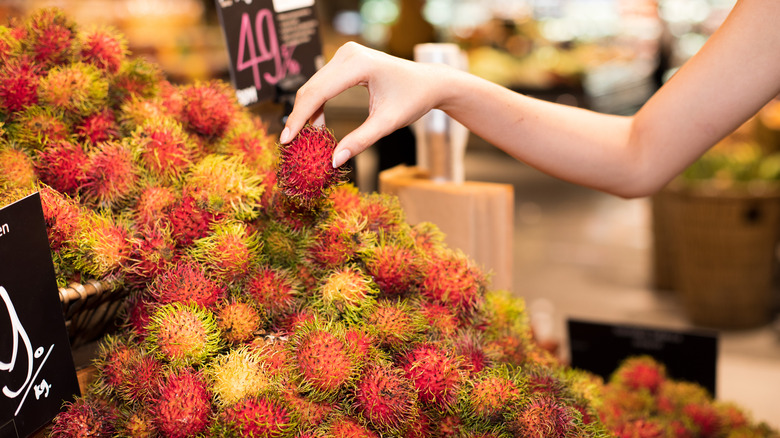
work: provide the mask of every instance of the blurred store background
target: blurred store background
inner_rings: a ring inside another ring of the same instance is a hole
[[[662,198],[623,200],[549,178],[519,163],[472,135],[466,151],[466,180],[511,184],[515,190],[513,292],[524,297],[540,325],[539,332],[547,335],[566,358],[565,320],[569,317],[679,329],[706,327],[719,331],[718,397],[736,401],[753,411],[755,417],[780,428],[778,389],[780,385],[780,335],[776,245],[780,231],[780,203],[776,188],[768,189],[780,176],[780,161],[775,155],[780,146],[780,111],[777,105],[770,105],[683,176],[670,194],[679,212],[704,192],[706,200],[739,199],[737,224],[727,224],[704,241],[725,241],[742,229],[759,241],[769,242],[772,250],[760,260],[726,278],[709,275],[693,277],[686,265],[697,263],[677,254],[691,252],[681,248],[681,215],[664,216]],[[541,98],[614,114],[631,114],[702,45],[723,20],[736,0],[321,0],[317,2],[324,58],[329,59],[340,45],[351,39],[398,56],[412,59],[414,45],[427,42],[457,42],[467,55],[471,72],[512,89]],[[146,57],[159,64],[174,83],[216,78],[229,79],[228,56],[213,0],[1,0],[0,20],[17,17],[42,6],[59,6],[84,26],[110,24],[126,34],[132,55]],[[414,165],[414,135],[404,128],[354,160],[354,179],[362,191],[376,191],[379,172],[400,164]],[[703,306],[680,289],[715,290],[730,280],[736,284],[710,313],[734,313],[740,301],[762,287],[762,301],[741,320],[693,317]],[[360,123],[367,114],[367,94],[358,87],[333,100],[326,108],[326,121],[339,138]],[[741,256],[729,249],[715,256],[734,266]],[[705,217],[725,217],[725,212],[704,209]]]

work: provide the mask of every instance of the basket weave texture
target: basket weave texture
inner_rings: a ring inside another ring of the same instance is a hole
[[[116,329],[117,317],[127,294],[126,289],[118,286],[112,281],[87,280],[84,284],[72,283],[65,288],[59,288],[59,295],[63,308],[68,334],[72,349],[98,339],[107,333]]]

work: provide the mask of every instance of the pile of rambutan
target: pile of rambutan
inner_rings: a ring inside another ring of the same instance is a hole
[[[292,143],[282,147],[268,133],[264,123],[238,105],[231,87],[218,81],[171,85],[155,65],[129,56],[123,36],[108,28],[81,30],[57,9],[41,9],[28,18],[0,27],[0,199],[3,205],[35,191],[40,192],[60,286],[93,278],[108,280],[127,292],[118,331],[103,336],[94,365],[97,377],[80,398],[65,405],[47,432],[54,437],[109,436],[156,437],[640,437],[777,437],[768,427],[752,424],[736,406],[715,403],[699,386],[669,380],[660,365],[643,358],[627,363],[608,383],[586,372],[568,368],[534,342],[522,300],[505,291],[490,290],[489,277],[465,255],[446,246],[435,224],[408,224],[397,199],[383,194],[362,194],[329,164],[336,140],[327,128],[308,125]]]

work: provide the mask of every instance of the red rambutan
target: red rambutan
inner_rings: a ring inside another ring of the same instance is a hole
[[[375,298],[378,293],[376,286],[370,278],[356,266],[348,266],[344,268],[332,271],[321,280],[317,288],[317,303],[325,313],[335,316],[344,316],[348,318],[356,318],[366,309],[371,308],[375,302]]]
[[[333,169],[332,164],[332,154],[337,142],[331,131],[323,126],[316,126],[306,125],[291,142],[285,145],[280,145],[280,159],[277,172],[278,186],[285,195],[301,206],[311,208],[322,202],[329,194],[330,188],[344,182],[348,171],[343,168]]]
[[[99,143],[117,139],[120,135],[119,128],[114,112],[109,108],[103,108],[103,109],[85,117],[75,126],[74,130],[77,138],[90,144],[95,145]]]
[[[722,429],[721,421],[716,409],[711,403],[692,403],[683,407],[682,412],[685,418],[688,418],[695,425],[698,432],[697,436],[704,438],[713,438],[721,435]]]
[[[298,428],[312,428],[320,425],[334,409],[336,405],[335,403],[326,401],[317,401],[307,398],[298,392],[296,388],[290,385],[286,385],[282,391],[281,397],[289,408],[297,420]]]
[[[81,226],[81,210],[79,204],[70,198],[47,186],[41,185],[39,188],[43,213],[47,228],[47,232],[50,246],[53,251],[59,251],[63,246],[73,241]]]
[[[380,300],[365,316],[365,322],[373,330],[380,345],[389,350],[398,350],[412,343],[424,332],[426,328],[422,315],[417,312],[416,308],[403,301],[397,302],[386,300]]]
[[[482,299],[486,288],[486,276],[462,253],[451,252],[431,259],[425,268],[426,274],[421,286],[421,293],[432,301],[449,306],[461,315],[472,311]]]
[[[181,196],[175,204],[171,207],[167,217],[173,228],[173,235],[180,247],[185,247],[191,245],[194,240],[207,236],[212,224],[219,219],[221,215],[208,210],[197,201],[201,197],[196,190],[185,187]]]
[[[373,232],[379,233],[380,231],[388,235],[391,235],[398,232],[402,225],[405,224],[405,216],[399,200],[396,196],[383,193],[371,193],[361,197],[360,212],[360,216],[365,217],[367,229]]]
[[[229,301],[219,304],[216,311],[217,321],[217,325],[224,339],[231,344],[242,344],[251,341],[258,334],[262,331],[265,318],[261,309],[254,305],[244,300],[233,299]]]
[[[184,104],[184,99],[182,95],[180,86],[175,85],[164,79],[158,83],[159,89],[158,96],[160,100],[160,104],[165,108],[167,114],[175,119],[180,120]]]
[[[29,188],[33,186],[37,180],[34,163],[28,154],[23,151],[16,148],[0,144],[0,188],[7,190],[11,188]]]
[[[336,186],[331,190],[328,196],[333,208],[333,212],[338,215],[344,215],[349,214],[360,209],[361,201],[361,195],[358,188],[353,183],[348,182]]]
[[[65,140],[50,143],[47,147],[37,152],[36,170],[41,181],[58,191],[72,196],[76,194],[86,176],[85,164],[87,160],[87,153],[81,145]]]
[[[404,376],[404,370],[386,365],[374,365],[366,368],[355,386],[354,394],[355,406],[360,414],[376,428],[394,434],[401,433],[417,417],[417,394],[414,384]]]
[[[100,353],[95,361],[95,366],[98,372],[98,379],[96,385],[96,391],[107,396],[112,395],[118,396],[122,401],[137,405],[145,403],[156,396],[159,382],[162,377],[162,364],[144,350],[127,341],[108,336],[101,342]]]
[[[411,248],[393,243],[385,243],[372,248],[366,258],[366,271],[374,280],[383,294],[389,296],[397,296],[409,293],[416,292],[423,279],[423,264],[417,252]]]
[[[135,97],[142,98],[150,98],[156,96],[158,89],[158,84],[163,78],[162,72],[158,66],[140,57],[126,59],[120,63],[119,71],[111,78],[113,79],[109,87],[109,94],[112,102],[112,106],[117,106],[129,99]]]
[[[53,438],[94,437],[101,437],[106,438],[114,436],[115,429],[114,425],[117,417],[115,410],[106,405],[104,401],[92,398],[81,397],[72,402],[66,402],[63,410],[54,418],[49,436]]]
[[[160,181],[166,183],[172,183],[180,179],[188,170],[192,163],[194,155],[194,146],[177,121],[167,117],[148,119],[131,134],[130,141],[134,148],[138,150],[139,161],[145,171],[147,171]]]
[[[249,232],[245,223],[237,221],[224,221],[213,224],[209,235],[193,242],[189,252],[192,257],[199,262],[217,279],[226,283],[232,283],[242,279],[249,273],[251,267],[259,261],[258,256],[262,242],[258,238],[258,234]]]
[[[112,28],[105,26],[93,28],[79,33],[78,36],[81,60],[111,74],[117,73],[128,52],[126,39],[119,32]]]
[[[315,399],[319,400],[331,397],[338,393],[348,381],[354,377],[357,366],[343,338],[343,328],[334,324],[327,328],[323,328],[315,322],[298,328],[294,334],[289,346],[299,378],[306,394]]]
[[[503,420],[503,415],[515,407],[523,395],[518,377],[513,375],[507,367],[496,367],[477,374],[464,386],[461,396],[464,405],[464,409],[471,420],[496,424]]]
[[[126,279],[129,284],[143,288],[174,262],[177,256],[174,240],[168,227],[162,225],[154,226],[144,226],[138,227],[138,232],[130,239],[132,250],[127,262],[126,273]]]
[[[207,388],[207,384],[200,373],[184,368],[184,369],[171,373],[160,386],[158,395],[155,400],[151,402],[151,409],[153,421],[160,433],[167,437],[174,438],[184,438],[194,436],[206,430],[209,423],[209,418],[212,414],[211,395]]]
[[[117,113],[117,121],[120,127],[122,134],[129,136],[139,128],[150,120],[157,120],[169,117],[168,110],[162,104],[159,99],[147,98],[133,95],[121,104]]]
[[[182,88],[181,93],[183,101],[182,112],[182,120],[185,127],[198,134],[207,137],[220,137],[225,133],[237,110],[237,103],[235,94],[227,84],[221,81],[211,81],[202,83],[191,84]]]
[[[380,438],[380,435],[359,423],[355,418],[344,416],[339,416],[332,421],[329,426],[327,432],[327,437],[338,438]]]
[[[21,43],[14,31],[14,29],[6,26],[0,26],[0,64],[6,64],[20,55],[21,51]]]
[[[427,323],[429,330],[433,333],[443,337],[449,337],[457,331],[460,327],[460,321],[457,316],[447,307],[439,304],[427,302],[420,303],[420,311]]]
[[[666,378],[666,374],[665,367],[650,356],[640,356],[626,359],[611,376],[611,383],[624,386],[633,390],[647,390],[652,394],[656,394]]]
[[[537,396],[527,400],[522,407],[513,412],[512,417],[507,426],[516,437],[539,438],[562,438],[572,436],[580,436],[581,428],[578,418],[578,414],[575,410],[548,396]]]
[[[38,87],[39,104],[51,108],[66,117],[73,118],[79,118],[87,116],[106,106],[108,95],[108,81],[104,78],[96,67],[79,62],[55,67],[50,70],[47,75],[40,80]]]
[[[84,202],[111,209],[119,206],[128,200],[138,187],[139,171],[135,161],[135,155],[131,149],[122,143],[112,141],[101,143],[97,149],[88,154],[87,161],[84,166],[85,172],[84,180],[81,187]]]
[[[179,197],[172,187],[165,186],[154,183],[142,183],[132,213],[132,217],[137,227],[149,227],[164,226],[170,224],[167,218]]]
[[[406,377],[412,380],[419,393],[419,399],[426,404],[442,411],[449,411],[456,403],[458,394],[465,377],[462,359],[454,355],[450,352],[434,344],[427,343],[418,345],[403,355],[399,360],[406,373]]]
[[[13,126],[9,126],[9,131],[18,145],[31,150],[41,149],[52,143],[69,139],[70,135],[70,127],[64,120],[49,109],[35,105],[27,108],[16,116],[16,122]]]
[[[268,396],[257,396],[245,398],[226,408],[221,415],[222,420],[232,433],[238,436],[267,437],[271,438],[287,436],[292,426],[292,419],[287,407],[278,401]]]
[[[191,259],[183,258],[174,263],[169,265],[157,275],[148,287],[147,294],[162,304],[180,303],[187,304],[193,304],[207,308],[212,308],[220,301],[225,294],[225,288],[205,271],[202,265]]]
[[[25,21],[25,36],[22,42],[24,50],[31,55],[34,61],[46,69],[72,61],[75,53],[76,31],[76,24],[69,19],[59,8],[41,8],[33,12]]]
[[[111,216],[87,210],[80,216],[76,237],[64,249],[64,256],[71,261],[78,270],[95,278],[103,279],[113,275],[120,275],[120,270],[126,263],[131,252],[131,245],[129,239],[129,231],[122,225],[115,222]]]
[[[287,270],[264,265],[260,265],[250,275],[244,288],[245,293],[255,302],[263,308],[268,315],[270,319],[274,320],[293,311],[296,299],[300,292],[299,285],[292,274]]]
[[[37,88],[40,80],[39,73],[39,69],[26,58],[12,58],[5,62],[0,69],[0,108],[5,113],[12,114],[23,110],[29,107],[37,104],[38,100]]]
[[[181,365],[196,365],[201,364],[216,353],[220,347],[220,335],[214,315],[210,311],[193,304],[183,304],[178,302],[159,306],[150,317],[148,332],[145,343],[149,350],[162,360]]]
[[[361,245],[362,238],[360,234],[365,228],[365,222],[361,222],[356,215],[340,216],[330,215],[326,220],[319,223],[311,238],[311,243],[307,249],[308,258],[322,269],[331,269],[339,267],[350,261],[356,254]]]

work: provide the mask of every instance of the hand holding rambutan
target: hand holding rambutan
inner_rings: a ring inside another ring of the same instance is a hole
[[[277,172],[279,187],[286,196],[294,200],[297,204],[310,208],[314,207],[327,198],[331,187],[346,181],[347,170],[342,168],[334,169],[332,165],[332,154],[337,142],[332,132],[323,126],[306,125],[290,143],[280,146],[280,160]]]

